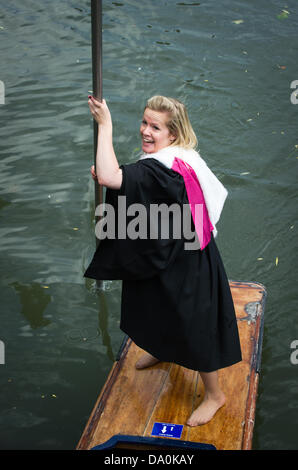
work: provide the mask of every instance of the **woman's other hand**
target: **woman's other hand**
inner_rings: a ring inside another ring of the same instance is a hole
[[[93,180],[97,181],[95,180],[97,180],[97,176],[95,171],[95,167],[93,164],[91,167],[91,173]]]
[[[103,98],[102,102],[98,101],[97,99],[92,96],[89,96],[88,103],[90,111],[94,119],[95,119],[99,126],[108,127],[112,127],[112,120],[110,112],[105,100]]]

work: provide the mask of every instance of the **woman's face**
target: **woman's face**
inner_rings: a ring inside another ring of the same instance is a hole
[[[171,134],[166,124],[168,120],[168,113],[162,112],[154,111],[148,108],[146,108],[144,112],[143,119],[140,128],[140,132],[142,139],[142,150],[146,153],[154,153],[170,145],[175,140],[175,136]]]

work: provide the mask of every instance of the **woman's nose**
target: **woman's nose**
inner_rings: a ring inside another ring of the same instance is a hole
[[[150,134],[150,130],[148,125],[143,125],[142,132],[143,134],[148,135]]]

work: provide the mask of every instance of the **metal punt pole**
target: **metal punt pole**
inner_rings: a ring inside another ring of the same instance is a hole
[[[91,0],[91,26],[92,48],[92,66],[93,88],[93,96],[102,102],[102,0]],[[103,202],[103,189],[96,179],[95,184],[95,208]],[[96,169],[96,155],[97,149],[98,127],[97,121],[93,120],[94,154],[94,164]],[[100,239],[96,238],[96,245],[97,247]]]

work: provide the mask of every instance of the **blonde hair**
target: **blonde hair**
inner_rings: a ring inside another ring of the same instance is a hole
[[[157,95],[149,98],[144,109],[148,108],[154,111],[163,112],[167,112],[169,115],[169,120],[167,123],[167,127],[172,135],[176,136],[175,140],[170,146],[180,146],[184,148],[195,148],[198,143],[196,135],[191,125],[185,105],[178,100],[170,97]]]

